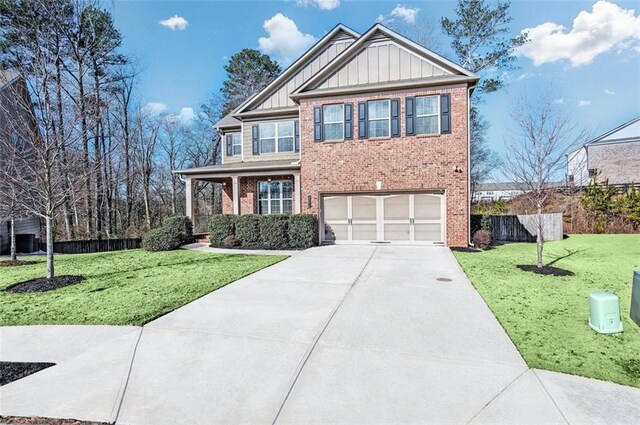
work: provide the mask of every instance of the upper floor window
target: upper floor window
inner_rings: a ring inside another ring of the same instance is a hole
[[[293,152],[294,150],[294,121],[281,121],[283,122],[263,123],[259,123],[259,139],[260,153]]]
[[[337,105],[323,105],[323,132],[324,140],[340,140],[344,139],[344,104],[339,104]]]
[[[390,133],[390,100],[382,100],[380,101],[369,101],[367,104],[368,112],[367,110],[368,120],[368,136],[372,138],[377,137],[389,137]]]
[[[423,96],[421,97],[416,97],[416,110],[415,133],[418,134],[439,134],[440,130],[439,125],[440,121],[439,116],[439,112],[440,96]]]
[[[233,133],[232,135],[231,133],[232,143],[232,151],[233,155],[241,155],[242,153],[242,140],[241,133]]]

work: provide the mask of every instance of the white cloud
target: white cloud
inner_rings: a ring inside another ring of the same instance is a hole
[[[415,24],[416,15],[421,10],[418,8],[407,7],[400,4],[398,4],[390,13],[388,17],[382,14],[377,17],[376,22],[381,23],[391,23],[395,21],[401,20],[409,24]]]
[[[420,9],[418,8],[414,8],[403,6],[399,4],[391,11],[391,18],[398,18],[403,20],[407,23],[411,24],[415,23],[416,16]]]
[[[161,102],[148,102],[143,109],[150,114],[157,114],[162,112],[166,110],[167,109],[167,105]]]
[[[587,106],[591,105],[591,101],[589,100],[581,100],[578,102],[578,106],[583,107],[583,106]]]
[[[258,41],[259,47],[263,52],[269,54],[274,53],[284,62],[289,62],[301,54],[317,40],[312,34],[305,34],[300,31],[294,21],[280,13],[278,13],[264,22],[263,27],[268,34],[268,37],[260,37]]]
[[[176,29],[181,30],[185,30],[188,25],[188,21],[183,17],[176,15],[165,20],[159,21],[159,24],[168,28],[175,32]]]
[[[553,101],[556,104],[563,104],[565,103],[565,99],[561,97],[562,98],[558,98]]]
[[[189,123],[190,122],[194,119],[195,115],[193,108],[189,107],[182,107],[180,111],[176,116],[177,119],[185,123]]]
[[[527,32],[531,41],[518,49],[518,54],[530,58],[536,66],[568,59],[573,67],[589,64],[597,55],[613,50],[620,51],[629,48],[637,49],[640,41],[640,16],[635,16],[634,9],[623,9],[617,5],[604,0],[600,0],[593,5],[591,13],[583,10],[576,17],[570,30],[562,25],[552,22],[546,22],[535,27],[523,29]]]
[[[303,7],[314,6],[318,7],[320,9],[327,10],[331,10],[337,8],[340,4],[340,0],[296,0],[296,4]]]
[[[609,95],[614,95],[617,94],[613,91],[608,89],[605,89],[604,92],[605,93]]]

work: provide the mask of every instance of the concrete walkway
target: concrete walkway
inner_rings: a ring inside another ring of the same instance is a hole
[[[457,264],[449,250],[437,247],[404,247],[336,246],[311,249],[227,286],[146,325],[141,331],[134,329],[75,357],[63,359],[58,365],[0,388],[0,414],[60,417],[130,424],[211,424],[226,423],[277,424],[296,423],[350,424],[395,423],[640,423],[640,390],[600,381],[527,368],[519,353]]]

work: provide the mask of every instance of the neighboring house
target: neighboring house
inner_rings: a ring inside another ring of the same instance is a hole
[[[578,187],[586,186],[594,181],[601,183],[607,180],[610,185],[621,186],[640,183],[640,117],[637,117],[608,132],[590,141],[581,147],[567,154],[567,184]]]
[[[469,150],[468,124],[469,96],[480,77],[377,23],[362,35],[342,25],[336,26],[263,90],[252,97],[215,126],[222,132],[224,145],[221,165],[175,171],[186,177],[187,195],[187,214],[193,217],[194,180],[223,183],[223,209],[225,213],[245,214],[310,213],[319,215],[321,242],[354,243],[445,244],[449,246],[467,246],[469,239]]]
[[[472,202],[476,203],[479,202],[495,202],[501,199],[507,201],[518,195],[525,193],[525,191],[521,186],[513,182],[491,182],[487,183],[482,183],[478,184],[476,189],[472,196]]]
[[[33,116],[24,112],[24,101],[28,96],[27,86],[21,78],[0,70],[0,137],[3,141],[9,141],[15,146],[19,148],[23,145],[23,141],[32,136],[31,132],[36,131]],[[18,252],[31,252],[38,249],[37,244],[40,234],[40,220],[35,216],[29,216],[15,222],[17,246]],[[4,222],[0,220],[0,254],[8,253],[10,246],[10,222]],[[0,143],[0,167],[2,159],[4,143]],[[23,99],[19,99],[18,96],[27,96]],[[0,195],[0,203],[4,202]]]
[[[513,182],[489,182],[487,183],[481,183],[477,185],[477,188],[472,195],[472,202],[495,202],[501,199],[505,201],[508,201],[515,197],[524,194],[530,190],[524,185]],[[565,186],[565,182],[550,182],[545,187],[552,189],[559,188]]]

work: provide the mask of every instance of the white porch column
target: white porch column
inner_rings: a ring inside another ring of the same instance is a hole
[[[239,177],[237,176],[232,176],[232,193],[233,197],[232,201],[233,205],[233,214],[237,214],[236,215],[240,213],[240,199],[239,192],[240,194],[239,183]]]
[[[186,178],[186,185],[185,189],[186,195],[186,211],[185,213],[193,222],[195,213],[195,180],[191,178]]]
[[[295,173],[293,174],[294,178],[294,212],[298,214],[301,213],[301,196],[300,173]]]

